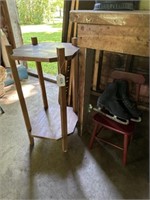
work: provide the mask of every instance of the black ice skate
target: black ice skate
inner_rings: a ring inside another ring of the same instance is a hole
[[[118,91],[117,92],[117,96],[120,103],[124,108],[130,115],[130,120],[137,122],[141,122],[141,114],[139,110],[137,108],[135,103],[129,99],[129,93],[128,95],[129,89],[128,82],[125,80],[115,80],[115,81],[117,84]]]
[[[116,96],[117,92],[117,84],[118,83],[114,82],[109,84],[108,85],[105,90],[99,98],[98,97],[97,104],[97,108],[93,108],[93,110],[94,110],[101,113],[106,116],[122,124],[128,124],[129,122],[130,117],[128,113],[123,109],[118,100]]]

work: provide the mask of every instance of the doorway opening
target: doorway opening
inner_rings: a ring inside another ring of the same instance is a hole
[[[38,38],[38,42],[61,42],[62,40],[62,32],[63,18],[63,14],[64,0],[16,0],[16,2],[18,10],[20,26],[23,40],[24,45],[25,44],[31,44],[31,37],[36,37]],[[55,82],[56,80],[56,76],[58,72],[57,69],[57,63],[47,63],[43,62],[42,65],[44,78],[46,79],[50,79],[50,81]],[[27,65],[29,74],[34,75],[32,76],[37,76],[37,74],[35,62],[27,62]]]

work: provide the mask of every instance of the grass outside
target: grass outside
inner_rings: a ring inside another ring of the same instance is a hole
[[[23,40],[24,44],[31,44],[31,37],[37,37],[39,42],[60,42],[61,40],[62,35],[62,31],[60,29],[58,32],[58,30],[55,32],[36,32],[22,33]],[[47,63],[43,62],[42,64],[43,72],[47,74],[50,74],[56,76],[58,72],[57,67],[57,63],[55,62],[51,63]],[[36,70],[35,62],[27,62],[29,70],[30,69]],[[52,28],[60,28],[62,27],[62,23],[59,23],[51,25]]]

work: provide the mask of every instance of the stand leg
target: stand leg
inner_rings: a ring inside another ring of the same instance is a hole
[[[43,101],[45,110],[48,108],[48,104],[47,99],[45,86],[44,82],[43,73],[42,69],[41,62],[36,62],[36,64],[38,75],[39,80],[41,88]],[[33,46],[34,46],[38,45],[38,41],[37,37],[31,37],[31,41]]]
[[[28,133],[29,141],[30,139],[30,144],[32,145],[34,144],[34,140],[31,134],[31,126],[28,113],[25,101],[22,90],[20,82],[18,73],[16,65],[14,60],[12,60],[10,56],[13,52],[12,53],[12,48],[9,44],[8,46],[6,46],[7,53],[9,58],[9,61],[11,66],[13,77],[15,82],[16,88],[18,95],[22,111],[24,118],[24,122],[25,120],[26,128]]]
[[[95,138],[98,133],[98,130],[100,125],[97,123],[95,123],[94,129],[92,133],[92,134],[89,145],[89,149],[92,149]]]
[[[48,108],[48,105],[46,91],[44,81],[42,69],[41,62],[36,62],[36,64],[38,75],[41,88],[43,101],[45,110]]]
[[[59,92],[60,92],[59,95],[60,105],[61,121],[62,140],[62,148],[64,152],[67,152],[67,108],[66,91],[66,86],[62,86],[64,87],[60,87]],[[65,57],[64,48],[57,48],[58,62],[58,71],[59,73],[64,75],[65,77]]]

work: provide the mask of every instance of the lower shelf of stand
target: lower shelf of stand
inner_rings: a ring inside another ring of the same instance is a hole
[[[31,122],[32,129],[31,134],[34,137],[51,139],[55,139],[57,140],[61,138],[62,137],[61,126],[60,110],[60,106],[58,105],[51,105],[51,107],[49,107],[45,112],[44,108],[39,112],[37,116],[30,120]],[[77,115],[75,114],[72,107],[67,107],[67,122],[68,134],[69,134],[73,133],[78,119]]]

